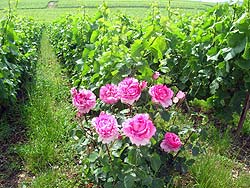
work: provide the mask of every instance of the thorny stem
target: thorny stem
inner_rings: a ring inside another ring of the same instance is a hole
[[[94,138],[93,131],[91,128],[87,127],[84,126],[82,122],[78,123],[80,124],[80,128],[90,137],[92,138],[90,139],[94,141],[93,138]],[[84,113],[84,117],[87,124],[89,123],[87,117],[86,113],[85,115]]]
[[[132,105],[128,105],[129,107],[129,114],[127,115],[131,116],[132,114]]]
[[[86,114],[84,114],[84,117],[87,124],[88,124],[88,119]]]
[[[185,141],[183,145],[184,147],[186,145],[188,141],[191,137],[193,135],[194,131],[193,130]],[[176,154],[173,159],[173,161],[175,161],[181,151],[180,149]]]
[[[110,164],[112,165],[112,159],[108,145],[109,144],[105,144],[109,157]]]

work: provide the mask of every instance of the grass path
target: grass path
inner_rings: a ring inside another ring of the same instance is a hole
[[[71,120],[74,115],[73,107],[71,107],[69,95],[69,87],[66,80],[63,79],[60,66],[50,45],[46,34],[43,34],[41,42],[41,53],[38,61],[36,77],[32,86],[28,93],[28,101],[21,106],[20,110],[23,124],[27,130],[25,133],[26,140],[24,143],[14,144],[11,148],[20,156],[22,163],[22,167],[19,166],[20,171],[12,178],[15,178],[15,185],[9,185],[5,187],[24,187],[61,187],[78,187],[76,180],[77,177],[74,162],[74,151],[72,141],[69,132],[74,124]],[[14,161],[10,164],[15,164]],[[12,180],[7,183],[13,182]]]

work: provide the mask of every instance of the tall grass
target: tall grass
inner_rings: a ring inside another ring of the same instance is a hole
[[[72,171],[73,167],[73,162],[74,153],[69,132],[74,125],[71,121],[71,118],[74,117],[74,112],[69,101],[69,89],[65,80],[63,79],[60,67],[53,52],[46,35],[43,35],[41,43],[41,54],[39,59],[34,87],[29,94],[29,102],[24,106],[23,111],[24,120],[28,130],[27,135],[28,142],[24,145],[20,145],[18,148],[18,152],[25,162],[25,170],[32,173],[38,178],[33,181],[31,185],[38,185],[36,187],[44,187],[45,185],[38,186],[40,181],[46,182],[46,185],[55,185],[51,187],[57,187],[55,184],[58,180],[56,178],[63,180],[61,181],[67,180],[67,171]]]
[[[249,177],[250,179],[250,173],[245,171],[244,164],[237,162],[234,158],[230,157],[229,151],[232,143],[232,136],[230,132],[222,132],[213,126],[209,125],[207,137],[205,142],[207,145],[206,153],[199,156],[194,165],[190,169],[193,180],[191,187],[200,188],[217,188],[221,187],[226,188],[230,188],[234,187],[241,188],[246,188],[250,187]]]

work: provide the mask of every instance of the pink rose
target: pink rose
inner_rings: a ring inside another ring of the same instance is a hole
[[[180,100],[181,102],[185,99],[186,95],[184,92],[180,91],[178,91],[178,94],[177,92],[176,97],[174,97],[173,101],[174,103],[178,103]]]
[[[130,141],[134,144],[138,146],[143,145],[145,145],[149,143],[152,136],[155,134],[156,130],[156,129],[153,123],[150,119],[148,114],[138,114],[134,116],[134,117],[127,120],[121,125],[123,126],[122,130],[126,136],[130,138]]]
[[[72,93],[73,100],[72,98],[73,105],[78,109],[78,112],[83,114],[87,113],[92,109],[95,107],[96,103],[96,98],[95,94],[92,91],[88,90],[82,89],[78,92],[75,90],[72,91],[73,95]]]
[[[160,74],[160,73],[156,71],[152,76],[153,80],[157,80],[159,78]]]
[[[184,99],[186,95],[183,91],[179,90],[181,91],[178,91],[178,93],[176,95],[177,98],[180,99]]]
[[[118,89],[116,85],[112,84],[108,84],[106,85],[101,87],[100,90],[100,99],[104,102],[108,104],[113,104],[119,101]]]
[[[171,89],[166,86],[162,84],[157,84],[159,85],[152,86],[149,90],[149,94],[150,94],[152,98],[152,102],[160,104],[165,108],[166,108],[172,105],[172,98],[174,94],[174,93]]]
[[[127,77],[129,78],[126,78],[118,84],[118,92],[121,99],[121,102],[126,104],[130,104],[131,105],[140,98],[142,88],[140,84],[137,79],[131,77]],[[144,85],[145,87],[145,84]]]
[[[113,141],[118,138],[119,135],[118,130],[118,125],[117,121],[114,116],[104,113],[106,112],[101,112],[99,116],[100,117],[93,118],[92,123],[92,124],[95,128],[97,133],[98,133],[99,137],[98,136],[98,141],[100,141],[103,143],[109,143]]]
[[[177,152],[180,148],[182,144],[179,138],[176,134],[168,132],[167,132],[164,137],[164,140],[161,142],[160,147],[166,152],[170,152],[172,151]]]

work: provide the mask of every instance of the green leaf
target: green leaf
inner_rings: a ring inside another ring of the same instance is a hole
[[[250,69],[250,60],[238,59],[234,62],[234,63],[240,67],[241,69],[248,70]]]
[[[87,48],[85,48],[82,53],[82,59],[86,61],[88,58],[88,57],[90,50]]]
[[[136,149],[132,148],[134,149],[131,149],[128,153],[128,158],[127,156],[128,162],[128,163],[132,164],[136,164],[137,160],[136,156],[137,152]]]
[[[134,188],[135,186],[134,187],[135,183],[135,177],[132,176],[132,175],[128,175],[124,177],[124,184],[125,188]]]
[[[171,116],[169,112],[164,109],[160,112],[160,114],[161,116],[164,121],[169,121]]]
[[[91,70],[87,63],[85,61],[81,75],[84,76]]]
[[[167,46],[166,43],[165,39],[162,37],[157,37],[154,41],[150,48],[151,48],[151,50],[157,60],[161,60],[163,57],[163,55],[165,51]]]
[[[250,44],[249,40],[246,44],[244,52],[242,56],[245,60],[249,60],[250,62]]]
[[[161,160],[160,156],[156,153],[153,153],[153,154],[150,159],[151,163],[151,165],[152,169],[156,172],[158,172],[159,169],[161,165]]]
[[[144,47],[142,43],[142,40],[135,40],[135,41],[131,46],[131,56],[134,58],[140,57],[141,55],[141,51],[144,50]]]
[[[217,78],[214,80],[213,81],[210,85],[209,88],[210,86],[210,92],[211,94],[215,94],[219,87],[219,84],[221,80],[221,78],[217,77],[219,78]]]
[[[143,38],[147,39],[148,38],[152,35],[154,30],[154,26],[152,24],[150,27],[149,25],[146,29],[146,31],[144,35],[143,34]]]
[[[94,50],[95,49],[95,45],[93,44],[85,44],[85,47],[90,50]]]
[[[94,43],[99,35],[99,30],[94,30],[92,33],[90,40],[91,43]]]
[[[142,184],[148,186],[146,187],[151,187],[152,182],[153,178],[151,176],[147,176],[149,177],[143,178],[142,183]]]
[[[114,186],[111,182],[107,182],[104,184],[104,188],[113,188]]]
[[[192,150],[192,154],[193,156],[197,156],[199,153],[200,149],[197,147],[193,147]]]
[[[163,188],[164,186],[164,181],[162,179],[158,178],[157,178],[153,180],[152,185],[151,187],[154,188]]]
[[[88,157],[89,162],[95,162],[97,160],[98,156],[99,156],[97,152],[92,152]]]
[[[113,76],[117,75],[118,72],[119,74],[119,70],[115,70],[111,72],[112,77]]]

